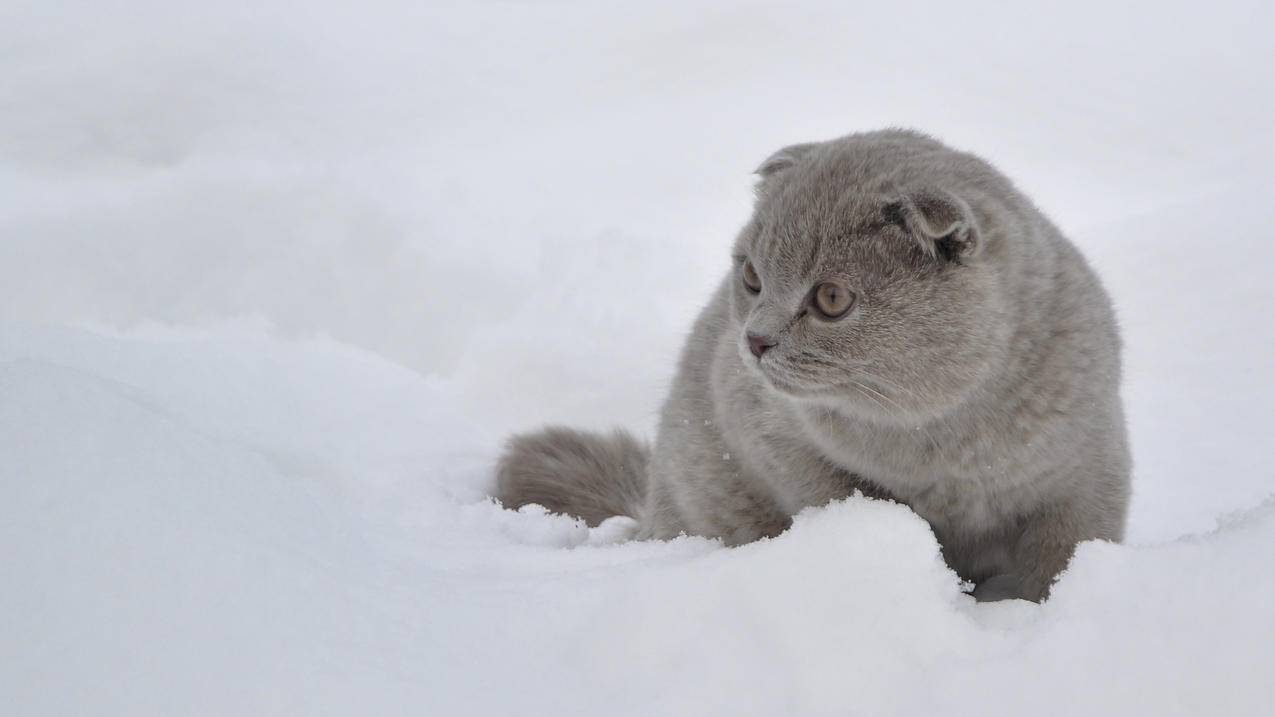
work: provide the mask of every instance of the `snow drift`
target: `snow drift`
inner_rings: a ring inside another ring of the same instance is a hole
[[[1275,324],[1269,320],[1275,101],[1270,5],[1141,8],[1080,3],[1049,17],[992,4],[786,7],[641,4],[360,3],[359,7],[136,3],[9,3],[0,8],[0,695],[12,714],[333,713],[510,714],[889,714],[1266,713],[1275,699],[1275,504],[1269,434],[1275,419]],[[537,510],[504,511],[485,498],[502,436],[549,421],[649,431],[686,327],[727,263],[729,242],[748,211],[750,170],[779,145],[892,124],[914,125],[996,161],[1079,243],[1112,290],[1126,338],[1126,392],[1137,468],[1128,545],[1084,544],[1047,604],[974,604],[941,560],[930,529],[901,505],[854,499],[806,512],[779,538],[733,549],[693,537],[661,543],[623,542],[623,520],[594,528]]]
[[[775,539],[729,550],[704,539],[614,544],[600,528],[534,510],[504,511],[484,499],[488,437],[460,414],[452,388],[333,341],[282,342],[242,326],[213,336],[153,330],[123,337],[62,330],[5,329],[0,336],[0,455],[6,456],[4,527],[5,692],[25,713],[326,712],[457,714],[557,713],[668,714],[1043,712],[1047,714],[1258,711],[1275,696],[1269,676],[1275,620],[1268,601],[1275,588],[1275,504],[1232,517],[1211,534],[1138,547],[1086,543],[1047,604],[975,604],[946,566],[928,526],[902,506],[858,498],[801,514],[791,530]]]

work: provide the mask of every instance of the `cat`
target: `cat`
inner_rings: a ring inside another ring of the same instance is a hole
[[[1120,341],[1111,302],[1097,277],[1077,250],[1010,181],[985,161],[917,132],[892,129],[785,147],[761,163],[753,215],[736,239],[728,272],[693,326],[651,448],[624,431],[601,435],[555,427],[511,438],[497,466],[495,496],[508,508],[534,503],[596,523],[613,515],[632,516],[640,539],[667,539],[685,533],[740,544],[784,532],[797,511],[858,493],[904,503],[931,525],[948,565],[974,586],[974,598],[1043,600],[1080,540],[1121,540],[1129,501],[1131,461],[1120,394]]]

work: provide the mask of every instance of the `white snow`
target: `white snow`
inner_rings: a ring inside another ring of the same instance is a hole
[[[412,3],[303,6],[121,2],[0,5],[0,703],[5,714],[1267,714],[1275,694],[1275,467],[1269,441],[1275,417],[1275,262],[1275,55],[1270,4],[1071,4],[1048,12],[986,3],[826,5]],[[928,526],[900,506],[857,499],[806,512],[779,538],[729,550],[704,539],[627,543],[633,522],[621,517],[594,528],[530,507],[508,512],[484,499],[498,445],[508,432],[549,422],[650,431],[687,327],[726,264],[731,237],[747,215],[752,168],[780,145],[891,124],[913,125],[995,159],[1083,248],[1114,294],[1126,336],[1126,393],[1137,466],[1128,544],[1084,544],[1047,604],[974,604],[944,565]]]

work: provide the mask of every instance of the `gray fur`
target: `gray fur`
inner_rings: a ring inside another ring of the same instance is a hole
[[[538,503],[553,512],[566,513],[582,518],[592,527],[609,517],[629,513],[645,499],[647,479],[646,470],[649,452],[646,446],[625,431],[617,430],[607,437],[560,427],[550,427],[536,433],[516,436],[509,441],[496,473],[497,494],[505,505],[512,507]]]
[[[514,439],[500,466],[498,496],[507,506],[533,501],[596,521],[610,511],[636,517],[641,538],[664,539],[688,532],[739,544],[784,531],[797,511],[860,491],[905,503],[932,525],[949,565],[977,586],[975,597],[1043,599],[1079,540],[1122,538],[1129,493],[1130,460],[1119,393],[1120,347],[1111,304],[1098,280],[1072,244],[1002,175],[985,162],[913,131],[886,130],[782,149],[761,165],[754,215],[735,241],[733,265],[698,320],[685,347],[645,475],[638,469],[643,452],[630,437],[602,438],[559,430]],[[851,311],[837,321],[820,318],[808,305],[812,287],[828,278],[841,282],[859,296]],[[750,353],[745,333],[763,334],[777,343],[759,358]],[[743,287],[743,261],[751,260],[763,283],[758,295]]]

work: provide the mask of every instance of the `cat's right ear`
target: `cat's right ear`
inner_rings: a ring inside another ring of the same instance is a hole
[[[759,175],[763,183],[768,179],[790,168],[798,163],[816,147],[817,143],[805,143],[787,146],[777,151],[768,158],[755,170],[755,174]]]
[[[968,204],[952,193],[936,188],[921,188],[902,193],[898,198],[886,204],[883,211],[887,219],[901,226],[915,239],[922,250],[930,257],[958,261],[974,257],[982,249],[983,238],[975,217]]]

